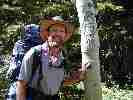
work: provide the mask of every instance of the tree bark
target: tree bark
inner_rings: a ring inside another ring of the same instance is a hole
[[[84,67],[87,68],[86,78],[84,82],[85,89],[85,93],[84,100],[102,100],[102,92],[100,84],[100,79],[101,81],[100,74],[99,56],[99,38],[97,33],[96,32],[97,25],[96,22],[96,1],[94,0],[76,0],[76,6],[78,13],[79,20],[80,24],[81,42],[82,61],[82,67],[84,70]]]

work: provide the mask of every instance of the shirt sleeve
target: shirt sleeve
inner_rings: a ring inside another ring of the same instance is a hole
[[[33,59],[34,49],[33,48],[29,50],[24,57],[22,61],[22,63],[19,75],[18,80],[24,80],[28,82],[29,81],[31,76],[32,70]]]

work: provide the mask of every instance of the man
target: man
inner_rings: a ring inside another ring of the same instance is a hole
[[[47,40],[41,45],[39,45],[30,49],[25,56],[23,60],[20,72],[17,83],[17,93],[16,91],[17,96],[17,100],[26,100],[26,98],[29,98],[28,93],[26,93],[27,89],[27,87],[31,89],[32,92],[31,95],[32,100],[59,100],[58,93],[58,91],[64,78],[64,73],[63,62],[62,49],[64,44],[71,36],[73,31],[73,27],[70,23],[66,22],[59,16],[55,16],[50,20],[45,20],[41,21],[41,23],[40,30],[41,30],[40,34],[43,40]],[[41,55],[39,59],[40,59],[40,62],[38,66],[37,64],[35,71],[33,71],[34,63],[34,57],[36,50]]]
[[[28,24],[30,25],[26,25],[21,29],[23,30],[22,33],[23,33],[22,36],[23,34],[22,38],[15,43],[12,54],[10,64],[10,66],[7,73],[7,77],[11,80],[12,80],[12,82],[9,88],[8,93],[6,96],[6,100],[16,100],[16,81],[18,77],[19,71],[21,66],[22,60],[26,52],[32,47],[38,45],[42,43],[42,41],[39,35],[39,25],[33,24]]]

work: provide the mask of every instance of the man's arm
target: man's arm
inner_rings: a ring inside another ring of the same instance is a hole
[[[33,58],[34,50],[32,49],[30,49],[25,55],[23,59],[20,71],[18,79],[16,83],[17,83],[16,90],[16,100],[26,100],[26,98],[27,92],[26,94],[27,90],[26,92],[27,88],[26,86],[28,86],[28,83],[30,80],[32,69]]]
[[[16,85],[17,83],[16,92],[16,100],[26,100],[26,88],[27,82],[23,80],[21,80],[17,81]]]

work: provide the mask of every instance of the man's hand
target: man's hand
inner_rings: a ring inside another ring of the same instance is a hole
[[[77,67],[71,70],[72,71],[68,73],[71,74],[64,79],[64,84],[62,85],[68,86],[66,85],[71,85],[79,82],[83,80],[85,80],[86,76],[86,72],[89,67],[91,66],[89,64],[88,68],[86,66],[82,66],[81,68],[81,65]]]

